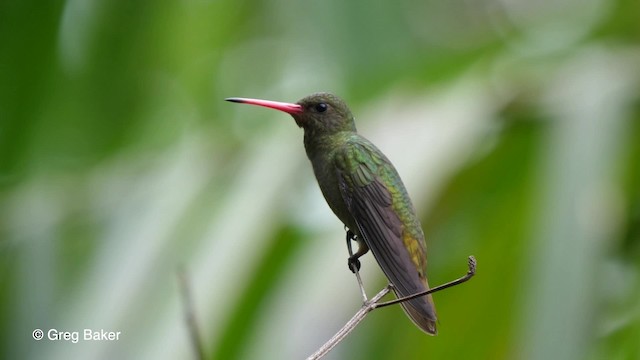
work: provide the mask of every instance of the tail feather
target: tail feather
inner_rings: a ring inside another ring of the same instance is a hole
[[[431,294],[401,303],[403,310],[416,326],[429,335],[436,335],[437,331],[436,327],[437,317],[433,300]],[[397,294],[398,297],[412,295],[410,294],[405,295],[401,294]],[[429,289],[428,284],[426,284],[426,288]]]

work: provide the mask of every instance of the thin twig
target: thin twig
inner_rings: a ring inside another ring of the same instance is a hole
[[[316,360],[321,358],[334,348],[339,343],[363,320],[368,313],[376,308],[376,303],[383,297],[390,292],[390,285],[384,288],[369,301],[365,302],[358,312],[328,341],[313,354],[308,357],[307,360]]]
[[[374,308],[380,308],[400,303],[407,301],[443,290],[447,288],[455,286],[465,282],[475,275],[477,262],[474,256],[469,256],[468,261],[468,270],[467,274],[462,277],[452,281],[435,287],[428,290],[404,297],[381,303],[376,304]]]
[[[200,334],[199,328],[197,323],[189,284],[187,275],[184,267],[179,267],[177,273],[178,282],[180,287],[184,307],[185,319],[189,331],[189,335],[197,360],[206,360],[204,348]]]
[[[361,277],[359,273],[359,270],[354,266],[355,271],[354,271],[361,293],[363,299],[363,303],[366,303],[368,299],[365,291]]]
[[[358,312],[330,339],[313,354],[306,359],[309,360],[316,360],[321,358],[329,352],[349,334],[364,319],[367,314],[375,309],[407,301],[414,298],[434,293],[465,282],[475,275],[477,262],[473,256],[469,256],[468,261],[468,272],[463,277],[420,293],[386,302],[378,303],[385,295],[389,293],[392,288],[391,283],[384,288],[370,300],[365,302]]]
[[[368,300],[361,277],[359,273],[359,271],[358,266],[354,263],[349,263],[349,266],[353,273],[355,274],[357,282],[359,286],[363,300],[363,303],[366,303]],[[348,230],[347,235],[347,244],[349,256],[349,260],[353,256],[352,243],[351,244],[352,238],[350,237],[350,233]]]

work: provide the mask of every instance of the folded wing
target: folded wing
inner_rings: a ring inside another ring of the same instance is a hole
[[[336,169],[341,194],[356,224],[355,233],[361,237],[372,252],[379,265],[393,286],[396,293],[400,297],[414,294],[426,290],[428,285],[424,273],[424,246],[416,239],[406,239],[412,235],[406,230],[393,201],[405,201],[405,206],[411,206],[409,200],[402,197],[407,195],[403,187],[400,192],[398,188],[403,186],[397,174],[383,155],[373,146],[364,146],[359,143],[342,148],[336,158]],[[436,314],[430,294],[402,303],[403,308],[416,325],[429,334],[436,334]],[[404,242],[409,240],[414,240],[407,242],[418,247],[420,258],[417,262],[413,259]],[[395,192],[391,187],[395,187]]]

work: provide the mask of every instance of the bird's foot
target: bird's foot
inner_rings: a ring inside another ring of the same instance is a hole
[[[356,255],[353,255],[348,258],[348,268],[354,273],[356,273],[356,271],[359,271],[361,266],[361,263]]]
[[[354,273],[360,270],[361,264],[358,258],[362,255],[358,254],[359,253],[353,254],[351,241],[357,241],[357,236],[349,229],[347,229],[346,234],[346,239],[348,247],[349,253],[348,264],[348,268]]]

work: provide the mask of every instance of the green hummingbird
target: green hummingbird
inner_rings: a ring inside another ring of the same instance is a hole
[[[304,145],[322,193],[333,212],[354,235],[353,239],[359,243],[358,251],[348,258],[349,268],[360,267],[358,258],[371,250],[377,262],[392,285],[394,291],[399,298],[429,290],[426,274],[426,246],[422,229],[414,208],[401,179],[393,165],[379,149],[356,131],[354,117],[344,101],[330,93],[317,93],[306,97],[295,103],[289,103],[247,98],[226,98],[227,101],[261,106],[289,113],[304,131]],[[436,334],[436,313],[431,294],[400,303],[411,320],[423,331],[432,335]]]

